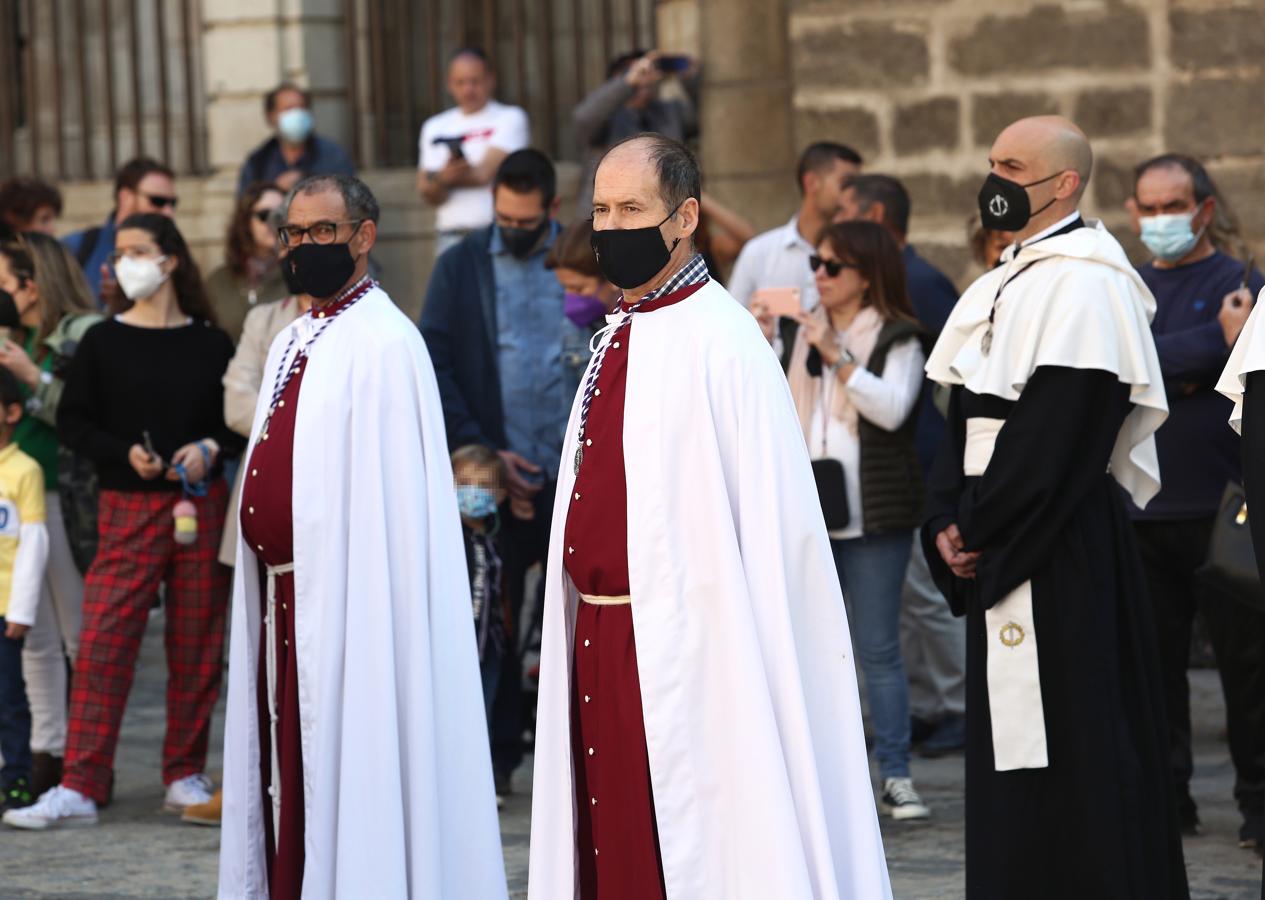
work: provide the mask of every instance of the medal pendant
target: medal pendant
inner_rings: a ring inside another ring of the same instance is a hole
[[[574,459],[574,474],[578,476],[583,460],[583,446],[577,448]]]
[[[984,356],[988,356],[990,351],[993,337],[991,325],[983,335],[981,342],[981,351]]]

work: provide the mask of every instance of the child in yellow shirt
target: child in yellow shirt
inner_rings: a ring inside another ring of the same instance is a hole
[[[46,530],[43,475],[39,464],[11,442],[14,431],[23,414],[22,395],[16,378],[6,369],[0,368],[0,754],[4,762],[0,775],[0,811],[28,806],[34,799],[29,792],[31,719],[21,667],[23,637],[34,623],[48,554],[48,534]]]

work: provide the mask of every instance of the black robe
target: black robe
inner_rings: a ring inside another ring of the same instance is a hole
[[[1016,402],[953,388],[946,437],[932,472],[923,545],[934,577],[957,615],[968,617],[966,805],[966,878],[968,900],[1186,900],[1189,896],[1178,826],[1174,817],[1159,664],[1149,603],[1120,487],[1107,472],[1109,457],[1129,408],[1129,388],[1106,371],[1043,367],[1034,372]],[[995,772],[987,681],[985,611],[1030,579],[1049,762],[1045,768]],[[963,476],[964,425],[971,416],[1005,419],[990,463],[981,477]],[[935,535],[952,522],[958,525],[968,550],[982,551],[975,580],[955,578],[934,546]]]
[[[1242,468],[1247,505],[1249,510],[1265,510],[1265,371],[1254,371],[1247,375],[1245,381],[1241,429],[1242,435]],[[1250,513],[1248,519],[1259,569],[1265,570],[1265,516]],[[1265,900],[1265,864],[1263,864],[1261,898]]]

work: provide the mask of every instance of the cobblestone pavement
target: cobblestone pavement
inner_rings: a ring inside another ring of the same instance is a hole
[[[64,900],[109,900],[113,898],[206,898],[215,895],[218,830],[182,825],[176,817],[160,813],[163,792],[158,771],[164,717],[161,618],[156,615],[147,635],[118,754],[116,799],[96,828],[55,831],[42,834],[0,830],[0,900],[37,897]],[[1185,843],[1193,897],[1197,900],[1258,900],[1261,866],[1255,855],[1237,848],[1238,817],[1230,799],[1232,771],[1223,737],[1223,710],[1219,686],[1213,671],[1192,672],[1197,774],[1193,788],[1204,822],[1204,834]],[[899,826],[883,823],[894,893],[898,900],[951,900],[962,897],[962,762],[960,757],[934,761],[915,760],[913,776],[934,812],[929,824]],[[530,761],[516,776],[515,791],[501,817],[511,895],[525,897],[530,794]],[[219,775],[223,704],[216,718],[210,772]]]

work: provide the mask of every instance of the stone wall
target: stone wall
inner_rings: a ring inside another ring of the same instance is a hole
[[[1131,167],[1151,155],[1171,149],[1203,157],[1241,218],[1250,243],[1265,256],[1265,64],[1265,17],[1260,0],[1018,0],[1002,4],[989,0],[788,0],[780,22],[768,20],[778,0],[698,0],[721,33],[703,44],[709,80],[703,155],[717,192],[768,226],[784,220],[798,203],[779,124],[774,93],[785,90],[791,114],[789,133],[795,152],[813,140],[836,139],[853,145],[866,156],[868,170],[888,172],[905,179],[914,200],[913,240],[960,282],[969,275],[964,226],[987,166],[987,151],[998,130],[1024,114],[1060,113],[1075,119],[1092,138],[1098,160],[1085,212],[1102,217],[1134,253],[1138,249],[1121,206],[1131,190]],[[767,74],[765,84],[735,91],[731,82],[741,74]]]

